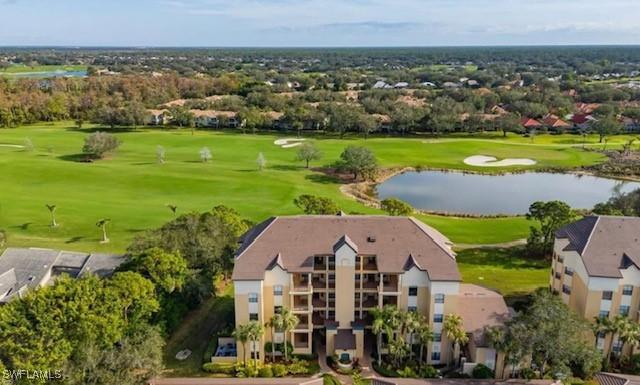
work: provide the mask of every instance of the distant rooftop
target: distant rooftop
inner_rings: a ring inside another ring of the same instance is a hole
[[[0,303],[7,302],[17,296],[23,295],[26,291],[49,283],[53,277],[64,274],[74,277],[80,277],[87,274],[94,274],[100,277],[110,276],[118,266],[124,261],[124,257],[119,255],[75,252],[36,248],[8,248],[0,257]]]

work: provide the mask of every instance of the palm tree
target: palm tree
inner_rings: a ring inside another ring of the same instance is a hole
[[[419,329],[421,325],[421,321],[420,316],[416,311],[410,311],[403,313],[403,319],[404,323],[403,327],[406,332],[406,340],[409,345],[411,349],[411,354],[414,355],[413,347],[414,333]]]
[[[639,341],[640,337],[640,326],[636,323],[625,317],[624,327],[619,331],[619,339],[622,343],[621,350],[622,352],[626,345],[636,346]]]
[[[595,342],[597,348],[597,344],[599,335],[604,334],[606,339],[607,335],[612,332],[612,325],[611,320],[607,317],[600,317],[596,316],[592,328],[596,340]]]
[[[372,329],[373,334],[376,335],[377,361],[378,366],[382,365],[381,364],[381,358],[382,338],[382,334],[387,330],[388,326],[385,319],[383,310],[376,308],[369,311],[373,318]]]
[[[449,314],[444,318],[443,330],[448,340],[452,342],[454,350],[453,353],[453,357],[456,366],[458,364],[457,362],[460,356],[460,348],[468,342],[468,336],[465,331],[463,325],[463,321],[460,315],[454,314]]]
[[[433,333],[430,328],[427,321],[423,319],[423,320],[419,325],[418,329],[416,331],[419,340],[420,346],[419,364],[422,365],[423,361],[424,353],[424,347],[428,345],[432,340],[433,342],[434,337]]]
[[[246,354],[247,350],[247,344],[249,340],[249,327],[248,323],[243,325],[238,325],[235,329],[232,334],[236,341],[241,343],[243,347],[243,361],[245,368],[247,364]]]
[[[262,337],[264,333],[263,326],[259,323],[255,321],[251,321],[248,325],[248,338],[252,343],[252,351],[254,354],[254,367],[257,371],[258,358],[255,353],[260,349],[256,349],[256,343],[258,343]]]
[[[272,353],[271,358],[272,362],[275,362],[275,340],[274,335],[276,330],[283,330],[283,320],[281,314],[274,314],[269,320],[266,324],[266,327],[269,327],[271,332],[271,341]],[[285,348],[286,350],[286,345]]]
[[[108,218],[104,218],[99,220],[96,224],[96,226],[101,228],[102,230],[102,239],[101,243],[107,243],[109,242],[109,238],[107,236],[107,231],[106,229],[107,225],[112,221]]]
[[[57,227],[58,225],[56,221],[55,213],[57,208],[56,205],[50,204],[45,204],[46,208],[49,210],[51,218],[51,222],[50,226],[53,228]]]
[[[285,361],[288,361],[288,354],[287,337],[290,331],[294,329],[299,323],[299,318],[288,309],[286,308],[282,308],[280,315],[282,318],[282,329],[284,333],[284,349]]]

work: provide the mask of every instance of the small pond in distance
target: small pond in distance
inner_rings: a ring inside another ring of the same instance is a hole
[[[608,200],[616,191],[625,192],[640,188],[640,183],[584,175],[534,172],[516,174],[494,175],[466,174],[461,172],[428,171],[424,172],[408,172],[394,176],[376,187],[379,199],[395,197],[404,201],[416,208],[430,211],[454,213],[485,214],[525,214],[532,202],[538,201],[563,200],[574,208],[585,209],[591,208],[597,203]]]

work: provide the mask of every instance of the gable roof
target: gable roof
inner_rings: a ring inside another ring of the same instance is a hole
[[[512,316],[502,296],[498,293],[483,287],[471,284],[461,284],[458,299],[458,304],[459,314],[462,318],[465,331],[473,338],[477,346],[487,346],[485,339],[485,329],[488,327],[501,325]]]
[[[558,239],[566,239],[570,242],[564,250],[576,251],[581,257],[587,271],[590,276],[617,278],[623,277],[619,270],[630,263],[640,267],[640,217],[593,216],[589,216],[563,227],[555,233]]]
[[[273,217],[261,223],[245,234],[235,260],[233,275],[233,280],[264,280],[264,273],[273,262],[275,256],[279,255],[283,268],[290,272],[313,272],[313,257],[317,255],[335,255],[334,246],[338,243],[347,244],[361,255],[376,255],[379,272],[400,273],[406,271],[407,262],[410,255],[419,267],[427,272],[431,280],[452,281],[460,281],[460,276],[449,240],[434,229],[411,217],[328,215],[330,216],[299,216]]]
[[[539,127],[543,125],[538,121],[532,118],[527,118],[525,117],[521,119],[521,124],[525,127]]]

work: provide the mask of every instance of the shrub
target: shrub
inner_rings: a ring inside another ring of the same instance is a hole
[[[385,377],[399,377],[398,373],[390,367],[386,367],[385,365],[378,366],[377,362],[375,360],[372,365],[375,371],[381,375]]]
[[[625,373],[636,375],[640,374],[640,354],[635,354],[630,357],[624,356],[621,361],[621,365]]]
[[[472,372],[472,377],[475,379],[489,379],[494,377],[494,373],[493,372],[490,368],[483,364],[479,364],[474,367],[474,368]]]
[[[85,138],[85,142],[81,152],[90,157],[99,159],[104,157],[104,155],[117,149],[120,145],[120,141],[116,137],[111,134],[97,131]]]
[[[305,364],[301,362],[295,362],[295,361],[288,366],[288,370],[289,374],[294,375],[304,375],[308,374],[308,370]]]
[[[339,380],[335,377],[332,375],[327,373],[323,375],[323,385],[339,385],[341,384]]]
[[[283,377],[287,375],[288,373],[287,367],[285,365],[281,364],[275,364],[273,365],[272,366],[272,371],[274,376],[277,377]]]
[[[420,369],[420,377],[425,378],[436,378],[440,375],[439,374],[438,370],[432,366],[427,366]]]
[[[210,362],[204,364],[202,368],[205,372],[217,374],[234,375],[236,371],[233,364],[221,363],[214,363]]]
[[[419,377],[415,370],[408,366],[406,366],[402,369],[397,371],[399,377],[404,378],[417,378]]]
[[[267,365],[259,369],[258,376],[264,378],[269,378],[274,377],[274,373],[271,366]]]
[[[536,374],[534,370],[530,368],[524,368],[520,370],[520,376],[525,379],[531,379],[535,378]]]

